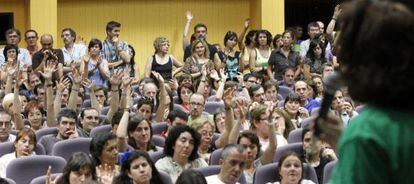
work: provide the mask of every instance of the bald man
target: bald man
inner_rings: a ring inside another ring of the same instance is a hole
[[[63,75],[63,70],[64,56],[62,50],[58,49],[53,49],[53,39],[52,35],[48,34],[45,34],[41,36],[41,38],[40,42],[42,47],[40,51],[36,52],[33,56],[32,61],[32,69],[36,71],[43,71],[43,68],[46,61],[53,61],[58,62],[57,75],[58,76],[53,76],[59,78]],[[44,55],[46,54],[50,55],[51,54],[57,57],[57,59],[51,56],[45,58],[46,60],[44,61]]]

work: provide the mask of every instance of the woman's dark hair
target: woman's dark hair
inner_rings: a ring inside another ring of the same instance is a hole
[[[276,34],[273,39],[272,44],[273,48],[276,49],[277,49],[277,40],[282,38],[282,35],[280,34]]]
[[[177,90],[178,98],[178,104],[182,104],[183,102],[181,95],[181,89],[185,87],[186,88],[187,88],[194,93],[195,93],[195,91],[192,85],[189,85],[183,84],[179,86]]]
[[[289,33],[291,35],[292,41],[292,46],[295,44],[296,40],[296,35],[295,30],[289,29],[285,30],[282,34],[282,38],[286,33],[287,35]]]
[[[237,33],[236,33],[232,31],[228,31],[225,36],[224,39],[224,46],[226,46],[227,41],[231,39],[236,38],[236,43],[238,42],[238,38]]]
[[[253,38],[257,31],[258,30],[250,30],[245,37],[245,42],[244,40],[245,45],[249,45],[253,42]]]
[[[192,169],[186,169],[188,170],[184,170],[177,179],[176,184],[207,184],[207,182],[203,174],[199,171]]]
[[[77,152],[72,155],[69,159],[65,166],[64,165],[62,176],[58,180],[57,184],[70,184],[69,180],[70,174],[71,172],[75,172],[80,170],[84,168],[88,168],[91,173],[92,179],[95,180],[97,179],[96,174],[96,168],[92,159],[88,154],[81,152]]]
[[[139,115],[135,115],[130,118],[129,121],[127,129],[128,132],[128,144],[134,148],[135,149],[139,149],[134,138],[130,135],[129,134],[132,132],[136,131],[136,129],[141,123],[145,122],[149,125],[150,131],[150,139],[147,145],[147,147],[145,151],[149,151],[152,150],[156,151],[156,147],[152,144],[151,139],[153,135],[153,130],[150,122],[149,122]]]
[[[151,114],[154,110],[154,100],[151,98],[143,96],[144,97],[141,97],[138,101],[137,105],[137,109],[139,109],[144,105],[149,105],[151,108]]]
[[[259,153],[261,150],[261,145],[258,137],[256,133],[252,131],[246,131],[242,132],[239,136],[237,140],[237,144],[240,144],[240,140],[243,138],[244,138],[248,139],[251,143],[257,146],[257,152],[256,159],[258,158],[260,154]]]
[[[186,132],[190,133],[193,139],[194,145],[192,152],[188,159],[190,160],[188,161],[193,161],[199,157],[198,152],[198,148],[200,144],[201,138],[200,134],[197,132],[192,128],[186,125],[179,125],[181,126],[176,126],[171,129],[165,141],[164,154],[167,156],[173,157],[174,153],[174,151],[173,147],[174,147],[177,140],[182,133]]]
[[[285,104],[289,101],[296,101],[300,103],[300,97],[295,93],[290,93],[287,97],[286,95],[285,102],[284,100]]]
[[[101,51],[102,49],[102,43],[99,39],[95,38],[92,38],[89,43],[88,48],[88,50],[95,46],[96,45],[98,45]]]
[[[255,35],[255,46],[258,47],[259,47],[259,35],[261,34],[265,34],[267,38],[267,43],[265,43],[269,46],[271,45],[272,41],[272,37],[271,33],[267,30],[258,30]]]
[[[322,52],[321,51],[320,61],[321,59],[321,64],[323,64],[327,62],[325,56],[325,48],[324,44],[320,41],[316,39],[312,39],[314,40],[311,40],[309,45],[309,49],[306,55],[307,57],[313,61],[315,61],[316,57],[314,50],[318,45],[320,47]],[[320,70],[319,72],[321,72]]]
[[[130,152],[124,153],[125,154],[125,160],[121,160],[121,170],[118,176],[115,177],[113,181],[114,184],[128,184],[132,183],[131,180],[132,179],[128,176],[128,172],[130,172],[131,166],[133,161],[142,157],[146,159],[151,168],[152,172],[151,174],[152,176],[150,180],[150,184],[161,184],[165,183],[161,180],[161,177],[158,171],[150,157],[148,153],[144,151],[140,150]]]
[[[130,72],[130,77],[134,77],[135,75],[134,64],[135,66],[135,59],[134,59],[136,54],[135,51],[134,47],[132,45],[128,45],[129,48],[131,52],[130,67],[131,71]]]
[[[289,151],[287,152],[281,156],[281,157],[278,162],[278,170],[279,180],[282,180],[282,178],[280,174],[281,169],[283,165],[283,163],[286,159],[287,157],[292,156],[296,157],[300,160],[301,160],[300,156],[296,153],[292,151]],[[303,170],[303,162],[301,162],[301,167],[302,173],[301,178],[298,183],[302,183],[301,182],[303,178],[304,171]]]
[[[92,139],[90,146],[90,153],[96,166],[99,166],[101,163],[100,157],[102,156],[102,152],[104,151],[104,148],[108,141],[118,138],[113,134],[109,132],[106,132],[102,133],[97,134],[97,136]]]
[[[225,117],[225,109],[223,108],[218,108],[215,112],[213,116],[214,123],[215,127],[215,131],[216,133],[220,133],[218,129],[217,122],[216,124],[217,116],[220,114],[224,114]]]
[[[8,60],[7,53],[8,50],[12,50],[12,49],[16,51],[16,59],[17,59],[19,51],[19,48],[15,45],[7,44],[9,45],[6,45],[3,51],[4,59],[5,57],[5,62],[9,61]]]
[[[414,23],[414,12],[407,7],[412,1],[406,6],[398,2],[386,1],[354,0],[345,4],[343,9],[344,11],[341,16],[341,32],[338,38],[338,60],[342,62],[342,77],[346,85],[349,86],[349,94],[354,100],[380,107],[413,110],[414,99],[406,97],[412,96],[412,89],[414,89],[414,83],[411,76],[414,72],[414,66],[412,63],[414,56]]]

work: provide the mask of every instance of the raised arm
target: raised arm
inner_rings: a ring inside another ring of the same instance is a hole
[[[216,93],[216,99],[222,99],[224,91],[224,87],[226,82],[227,77],[227,73],[224,72],[224,69],[220,69],[220,75],[221,77],[219,81],[219,86]]]
[[[129,82],[132,80],[128,77],[130,76],[126,76],[124,74],[122,71],[118,70],[112,76],[110,80],[111,86],[111,95],[110,108],[107,114],[107,119],[109,119],[111,121],[114,114],[118,111],[120,102],[119,95],[119,87],[123,80],[127,81],[125,82]],[[124,76],[125,76],[125,78],[123,78]]]
[[[157,72],[153,71],[152,74],[154,75],[158,82],[160,91],[159,98],[159,104],[156,112],[156,116],[155,118],[156,122],[160,122],[164,121],[164,116],[166,105],[166,98],[168,98],[167,92],[166,91],[163,77]]]
[[[238,46],[240,51],[242,51],[243,50],[245,46],[243,41],[246,33],[250,25],[250,18],[247,18],[245,21],[243,29],[240,34],[238,41]]]
[[[242,99],[238,99],[235,101],[238,109],[240,109],[241,117],[244,117],[240,119],[239,118],[236,122],[235,120],[235,124],[232,129],[229,136],[229,140],[228,143],[231,144],[236,144],[237,142],[238,137],[240,133],[241,124],[245,121],[246,112],[246,108],[244,107]]]
[[[56,64],[52,62],[47,62],[44,68],[43,72],[39,72],[43,77],[45,79],[46,99],[46,105],[47,113],[46,122],[48,127],[54,127],[56,126],[55,121],[55,115],[53,101],[52,78],[53,74],[56,70]]]
[[[53,104],[54,106],[54,110],[55,116],[56,118],[61,109],[61,100],[62,94],[64,89],[68,88],[70,83],[70,79],[68,78],[61,78],[60,81],[56,81],[56,92]]]
[[[262,165],[264,165],[272,162],[273,159],[276,153],[277,144],[276,141],[275,128],[275,124],[276,122],[271,119],[271,115],[269,116],[268,130],[269,144],[267,148],[265,150],[262,157],[261,156],[261,161]],[[277,108],[276,104],[274,107],[270,107],[270,109],[272,109]],[[270,114],[272,114],[273,110],[272,110]]]
[[[100,73],[105,80],[109,80],[110,78],[110,73],[109,69],[108,62],[106,59],[102,59],[99,55],[98,62],[98,69]]]
[[[77,108],[76,105],[78,95],[80,86],[82,81],[82,77],[79,72],[79,71],[76,67],[72,67],[72,78],[73,76],[71,92],[69,98],[67,108],[72,110],[76,111]]]
[[[18,130],[22,130],[24,127],[23,118],[22,120],[21,113],[21,108],[22,108],[19,96],[19,86],[17,80],[16,81],[14,85],[14,91],[13,112],[13,116],[11,116],[15,119],[13,120],[15,123],[17,131]]]
[[[191,24],[192,18],[193,20],[193,16],[191,12],[192,11],[187,11],[186,14],[186,23],[184,28],[183,39],[183,49],[184,51],[186,47],[191,44],[190,41],[190,39],[188,37],[188,32]]]
[[[118,148],[120,152],[126,151],[128,147],[126,140],[126,139],[128,135],[127,129],[129,120],[130,108],[129,104],[131,103],[132,97],[132,93],[130,93],[126,95],[127,106],[124,110],[124,112],[119,124],[116,134],[118,141],[119,148]]]
[[[339,4],[335,6],[334,12],[332,18],[329,23],[326,29],[327,34],[332,35],[334,31],[335,26],[338,16],[341,14],[342,10]]]
[[[223,99],[225,107],[225,128],[223,132],[221,134],[219,138],[219,139],[216,140],[215,144],[218,149],[227,145],[229,140],[229,135],[232,129],[233,125],[234,118],[232,109],[231,108],[231,101],[235,95],[235,89],[233,88],[228,88],[230,89],[226,89],[224,93]]]
[[[202,66],[201,75],[201,80],[197,89],[197,93],[204,94],[205,88],[205,83],[208,82],[207,79],[208,81],[207,76],[207,70],[205,66],[206,65]]]
[[[5,93],[6,95],[10,93],[12,93],[13,83],[14,76],[18,73],[18,66],[11,64],[13,63],[9,61],[7,64],[6,71],[7,75],[6,76],[6,80]],[[17,81],[16,79],[16,83],[18,83]]]

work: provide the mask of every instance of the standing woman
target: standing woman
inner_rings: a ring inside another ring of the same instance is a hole
[[[224,42],[225,48],[224,46],[223,52],[226,58],[224,63],[223,63],[225,70],[226,71],[228,75],[228,79],[232,80],[237,78],[236,77],[238,72],[242,72],[244,68],[244,64],[241,60],[241,55],[240,51],[235,51],[235,46],[237,45],[238,37],[236,33],[231,31],[228,31],[225,36],[224,38]]]
[[[270,32],[266,30],[260,30],[256,32],[255,41],[255,46],[254,51],[250,53],[249,63],[249,67],[251,72],[258,72],[262,75],[270,77],[271,73],[268,69],[267,71],[268,65],[268,61],[272,50],[271,47],[272,40],[272,36]]]
[[[87,78],[92,81],[94,86],[100,86],[104,88],[108,88],[107,80],[108,82],[110,75],[110,73],[108,65],[108,61],[100,56],[100,55],[102,48],[102,42],[98,39],[94,38],[89,42],[88,49],[88,54],[83,57],[83,62],[81,62],[80,69],[83,78]]]
[[[268,72],[273,74],[270,77],[279,81],[283,81],[283,71],[287,69],[288,68],[293,68],[295,69],[294,78],[295,78],[300,74],[300,70],[299,63],[300,65],[299,53],[293,50],[294,45],[295,35],[292,30],[286,30],[282,35],[281,40],[282,38],[283,45],[280,49],[276,50],[273,50],[270,56],[268,63],[269,65]]]
[[[241,60],[242,60],[244,67],[245,67],[243,71],[249,71],[250,55],[251,53],[254,49],[254,37],[257,31],[258,30],[250,30],[247,34],[244,41],[244,45],[242,41],[243,38],[240,38],[239,44],[241,45],[240,48],[240,49],[242,52]]]
[[[192,44],[192,54],[185,62],[185,64],[182,69],[183,72],[188,74],[192,76],[193,80],[198,81],[202,75],[202,68],[205,64],[207,71],[214,69],[214,65],[212,61],[210,60],[209,55],[210,55],[209,51],[208,46],[204,39],[199,38],[195,40],[194,40]]]
[[[140,151],[127,152],[122,155],[120,160],[121,164],[121,170],[119,175],[114,178],[113,183],[118,184],[164,184],[159,173],[151,159],[149,155],[145,151],[139,150]]]
[[[313,75],[314,76],[321,75],[322,73],[322,64],[327,63],[327,59],[325,57],[325,47],[321,41],[317,40],[312,40],[310,43],[308,52],[307,52],[305,61],[303,67],[303,72],[306,79],[311,79]]]
[[[158,72],[162,76],[165,81],[168,81],[172,79],[174,75],[177,71],[173,71],[173,66],[177,68],[182,67],[182,65],[176,58],[169,54],[168,55],[169,47],[169,41],[167,38],[163,37],[157,37],[154,41],[153,45],[155,50],[155,54],[148,58],[145,69],[145,73],[144,76],[147,77],[152,77],[155,81],[156,79],[155,77],[151,75],[151,72],[154,71]],[[180,70],[179,68],[178,71]]]

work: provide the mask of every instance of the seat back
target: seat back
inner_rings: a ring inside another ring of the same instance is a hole
[[[212,165],[214,166],[210,166],[198,168],[196,170],[200,171],[203,175],[203,176],[207,177],[212,175],[216,175],[220,173],[221,167],[220,165]],[[241,184],[246,184],[246,180],[244,175],[243,172],[242,173],[238,181]]]
[[[91,128],[90,137],[92,138],[96,137],[97,134],[105,132],[110,132],[112,128],[111,125],[103,125],[96,127],[92,129]]]
[[[155,152],[150,152],[149,154],[151,159],[153,162],[154,163],[155,163],[160,159],[164,157],[165,155],[163,151],[164,150],[160,150]]]
[[[205,103],[205,107],[204,111],[209,113],[210,114],[214,114],[216,113],[218,109],[224,109],[224,103],[222,102],[207,102]]]
[[[8,142],[4,143],[0,143],[0,157],[2,157],[4,155],[11,153],[15,151],[14,142]],[[41,144],[37,143],[35,151],[36,155],[45,155],[45,150],[43,146]]]
[[[278,94],[279,94],[284,98],[282,99],[286,99],[286,98],[289,94],[293,93],[293,90],[291,88],[284,86],[279,86]]]
[[[165,138],[158,135],[153,135],[151,141],[155,146],[161,147],[163,148],[165,144]]]
[[[323,184],[327,184],[332,174],[332,172],[334,168],[336,165],[337,161],[333,161],[329,162],[329,163],[325,165],[324,169],[323,178]]]
[[[153,131],[153,135],[157,135],[162,133],[163,132],[167,130],[167,123],[165,122],[159,122],[157,123],[153,123],[151,124]]]
[[[30,183],[31,184],[45,184],[46,182],[46,175],[42,175],[44,176],[40,176],[33,179]],[[61,173],[54,173],[56,174],[52,174],[51,177],[52,181],[53,181],[57,178],[55,177],[59,177],[63,174]]]
[[[89,150],[92,138],[78,138],[74,139],[70,139],[59,141],[55,144],[54,144],[51,155],[55,156],[59,156],[67,160],[71,157],[73,153],[79,152],[83,152],[89,154]]]
[[[12,179],[19,184],[25,184],[30,183],[32,179],[46,174],[47,171],[50,165],[51,167],[51,172],[54,173],[62,172],[63,169],[66,163],[65,159],[55,156],[37,155],[33,155],[35,156],[31,156],[15,159],[10,162],[6,169],[6,177]]]
[[[101,111],[101,115],[107,115],[110,107],[108,106],[106,106],[102,108]]]
[[[219,165],[219,161],[221,157],[221,154],[223,150],[222,148],[218,149],[217,149],[212,152],[210,156],[209,165]]]
[[[310,117],[303,119],[301,122],[300,127],[303,128],[309,128],[313,122],[314,117]]]
[[[166,173],[163,171],[159,170],[158,172],[159,172],[161,179],[162,180],[164,184],[173,184],[172,178]]]
[[[253,184],[261,184],[271,182],[281,181],[280,180],[278,168],[278,163],[272,163],[270,164],[264,165],[258,168],[255,173],[254,176],[253,180]],[[318,184],[318,181],[316,173],[313,167],[310,166],[304,163],[303,166],[303,178],[309,180],[313,181],[316,184]]]
[[[43,136],[52,134],[54,135],[58,134],[58,129],[56,127],[53,127],[49,128],[43,128],[39,130],[34,134],[36,134],[36,138],[38,142]]]
[[[289,144],[294,143],[298,143],[302,142],[302,136],[303,130],[302,128],[298,128],[290,132],[288,136],[288,140],[287,140]]]
[[[285,154],[290,151],[294,152],[299,155],[302,155],[303,153],[303,149],[301,141],[300,143],[295,143],[289,144],[282,146],[278,147],[276,151],[275,158],[274,156],[273,162],[279,162],[280,158]]]
[[[13,180],[9,178],[2,178],[7,181],[8,184],[15,184],[17,183]]]

